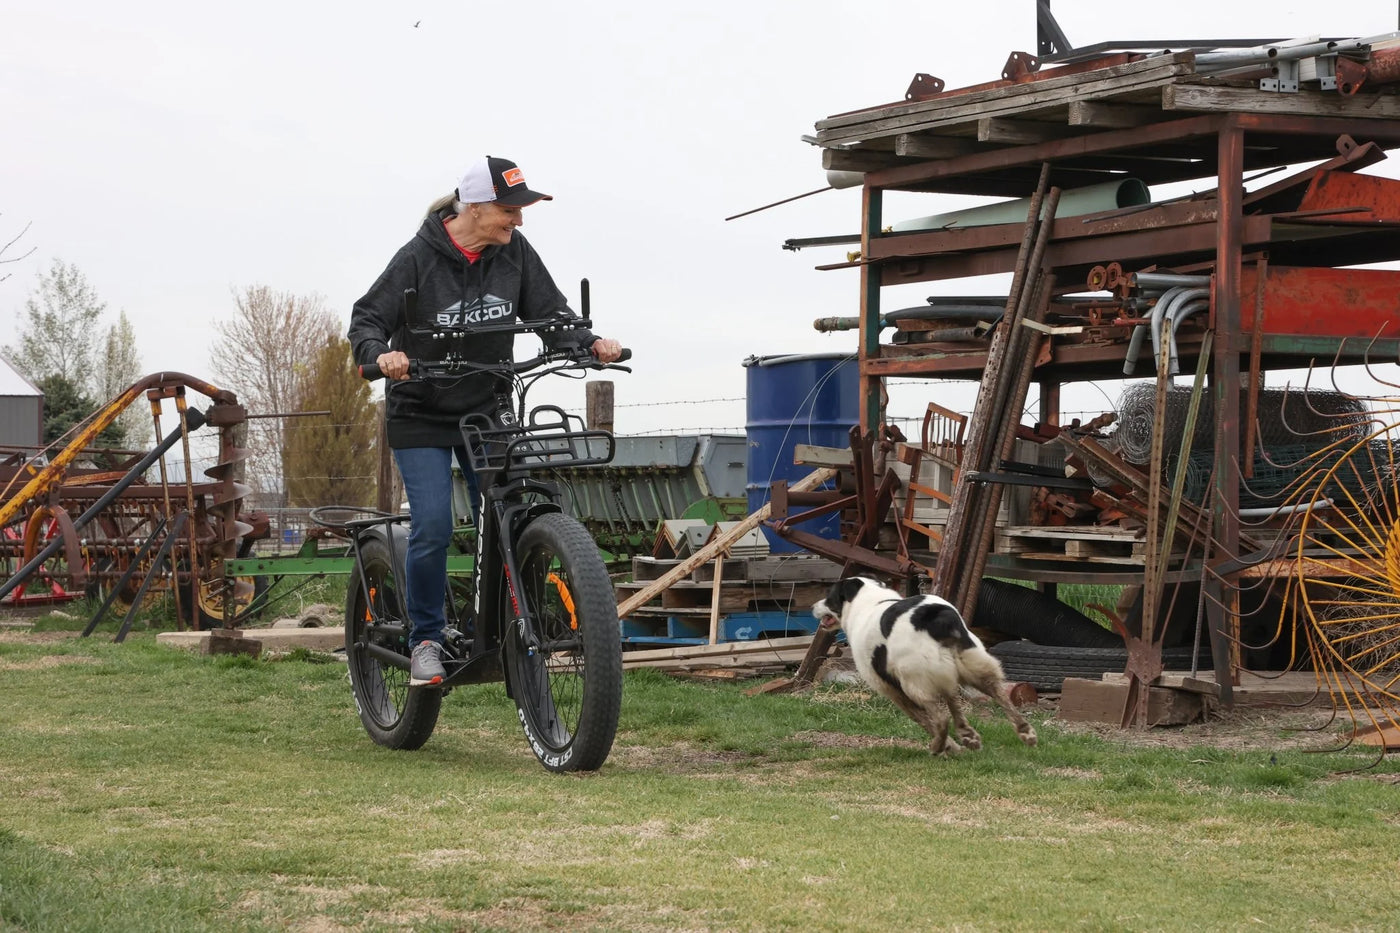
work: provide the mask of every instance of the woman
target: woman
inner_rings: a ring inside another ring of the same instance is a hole
[[[416,236],[398,251],[375,283],[354,306],[348,334],[356,364],[376,362],[388,380],[408,380],[410,359],[445,359],[451,354],[482,363],[512,359],[513,337],[508,334],[474,334],[476,326],[574,314],[536,253],[517,229],[523,224],[523,208],[553,197],[529,189],[515,162],[488,156],[471,164],[454,193],[432,204]],[[440,655],[445,625],[446,555],[452,529],[451,463],[454,455],[471,481],[458,424],[466,413],[493,414],[498,386],[494,377],[482,373],[446,386],[417,382],[389,383],[386,393],[387,436],[403,481],[412,518],[406,556],[405,598],[412,646],[411,685],[439,685],[446,675]],[[615,362],[621,355],[620,343],[575,329],[568,341],[589,347],[600,363]]]

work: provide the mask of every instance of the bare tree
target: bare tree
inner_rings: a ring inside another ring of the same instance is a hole
[[[98,398],[104,402],[115,398],[143,375],[134,329],[123,310],[119,314],[117,322],[108,328],[98,357],[96,369]],[[145,448],[153,438],[153,425],[149,410],[143,399],[126,408],[118,420],[125,433],[126,442],[130,447]]]
[[[55,374],[82,390],[96,394],[99,388],[94,369],[94,346],[106,306],[76,267],[55,258],[47,274],[41,273],[36,291],[26,301],[25,312],[17,346],[5,348],[7,354],[35,381]]]
[[[0,265],[14,263],[25,259],[35,251],[34,247],[17,256],[7,257],[6,255],[24,235],[28,231],[30,224],[26,224],[20,232],[0,246]],[[9,273],[0,274],[0,283],[11,277]]]
[[[236,312],[232,319],[215,323],[219,337],[211,351],[211,369],[218,382],[235,392],[251,414],[285,414],[294,410],[299,374],[341,329],[338,319],[327,309],[323,295],[301,296],[256,284],[234,293]],[[249,423],[249,442],[252,449],[247,476],[264,494],[285,492],[286,427],[282,418],[257,418]]]

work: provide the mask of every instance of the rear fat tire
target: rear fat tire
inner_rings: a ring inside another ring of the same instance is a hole
[[[410,670],[383,664],[364,649],[370,641],[409,656],[408,634],[409,626],[399,585],[405,578],[401,562],[407,546],[402,531],[395,529],[396,539],[393,550],[399,561],[391,561],[391,551],[385,538],[377,533],[362,544],[358,567],[352,571],[351,586],[346,608],[345,643],[351,686],[359,716],[368,734],[376,743],[389,748],[404,750],[419,749],[430,737],[437,722],[443,695],[440,688],[409,687]],[[378,627],[368,620],[370,597],[361,586],[362,578],[372,591],[375,613],[380,621]]]
[[[622,670],[620,630],[612,586],[595,541],[578,521],[561,513],[547,513],[532,520],[518,539],[517,550],[520,579],[516,581],[517,596],[531,609],[542,643],[541,650],[531,656],[513,625],[504,634],[508,681],[529,745],[545,768],[556,772],[597,770],[605,762],[615,736],[621,706]],[[572,615],[565,604],[565,593],[573,605]]]

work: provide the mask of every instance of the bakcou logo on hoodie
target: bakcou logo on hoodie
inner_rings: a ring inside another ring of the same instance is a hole
[[[493,295],[487,294],[465,305],[460,301],[437,313],[435,322],[438,327],[458,328],[507,319],[513,316],[513,302]]]

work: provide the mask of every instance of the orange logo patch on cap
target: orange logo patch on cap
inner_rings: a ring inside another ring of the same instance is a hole
[[[519,168],[512,168],[505,171],[502,176],[503,179],[508,186],[523,185],[525,182],[523,174]]]

